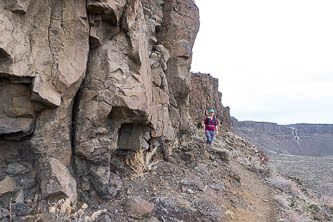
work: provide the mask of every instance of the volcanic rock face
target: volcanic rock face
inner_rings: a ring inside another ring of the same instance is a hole
[[[30,141],[31,149],[36,153],[57,158],[68,166],[71,154],[70,134],[71,112],[74,97],[84,77],[89,50],[88,39],[89,28],[85,6],[85,1],[58,1],[52,2],[19,0],[21,1],[0,1],[0,8],[0,40],[0,66],[1,102],[5,105],[0,107],[1,125],[0,133],[5,138],[18,140],[23,139],[27,136],[33,135]]]
[[[191,78],[191,91],[189,99],[190,99],[190,105],[189,110],[193,121],[196,125],[200,126],[207,115],[208,110],[213,109],[215,110],[215,114],[217,119],[222,123],[222,128],[227,131],[230,127],[231,118],[230,117],[230,111],[229,107],[224,107],[222,104],[222,93],[218,91],[218,79],[214,78],[208,74],[196,73],[192,73]]]
[[[189,86],[185,87],[184,102],[170,106],[170,97],[173,97],[173,91],[169,89],[176,85],[172,80],[183,76],[190,77],[189,69],[191,61],[191,51],[198,28],[198,11],[193,1],[187,1],[185,5],[172,0],[165,3],[161,1],[144,1],[133,0],[129,1],[118,1],[112,2],[88,1],[89,22],[91,26],[90,41],[92,48],[90,52],[86,79],[79,94],[76,115],[75,151],[78,167],[78,175],[85,181],[93,179],[95,184],[105,184],[104,180],[109,181],[110,173],[110,155],[117,149],[137,150],[149,148],[150,139],[162,138],[172,141],[179,126],[170,121],[179,122],[183,105],[187,106]],[[171,63],[182,56],[182,64],[187,68],[176,72],[169,72],[170,67],[179,66],[177,62]],[[188,50],[184,52],[175,52],[179,49],[176,41],[188,42]],[[85,170],[81,170],[93,165],[97,170],[93,175]],[[175,9],[183,11],[184,15],[178,15]],[[174,116],[169,115],[169,109],[173,109]],[[188,116],[188,110],[183,110],[183,115]],[[103,176],[95,176],[96,172],[101,172]],[[181,88],[177,82],[177,89]],[[187,126],[191,123],[187,120]],[[99,186],[94,188],[101,190]],[[170,78],[171,73],[175,76]],[[103,180],[96,183],[99,179]],[[181,36],[180,32],[184,32]]]
[[[266,149],[275,151],[281,153],[285,153],[294,155],[315,156],[326,156],[333,155],[333,125],[325,124],[303,124],[279,125],[274,123],[243,121],[234,121],[233,125],[237,133],[248,140],[257,144]]]
[[[158,33],[158,40],[170,50],[170,60],[166,72],[169,88],[170,101],[171,117],[173,121],[173,126],[177,128],[184,129],[188,128],[190,121],[190,117],[188,113],[189,101],[189,94],[191,87],[191,80],[190,67],[192,59],[192,50],[197,33],[199,29],[199,24],[198,20],[199,16],[197,7],[193,4],[193,0],[189,0],[179,1],[174,0],[170,1],[166,1],[163,12],[164,14],[162,25]]]
[[[46,198],[61,193],[76,201],[76,183],[79,190],[89,191],[93,188],[104,197],[114,197],[113,184],[118,184],[110,168],[112,153],[117,150],[134,150],[147,149],[160,142],[173,140],[179,130],[186,129],[193,125],[189,113],[189,97],[191,89],[191,78],[190,69],[193,45],[199,28],[199,12],[193,0],[180,1],[146,0],[65,0],[46,1],[17,0],[13,1],[0,1],[0,104],[0,150],[3,160],[0,164],[0,181],[10,176],[17,185],[15,192],[23,187],[25,193],[31,193],[42,187],[42,197]],[[4,170],[23,163],[25,171],[17,174]],[[53,172],[57,181],[51,181],[44,172]],[[20,184],[19,180],[29,176],[30,180],[26,184]],[[46,188],[51,182],[57,184],[50,190]],[[58,174],[59,169],[65,169],[65,175]],[[40,173],[36,168],[46,169]]]

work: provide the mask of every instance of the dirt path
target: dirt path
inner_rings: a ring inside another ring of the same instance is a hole
[[[277,211],[273,199],[274,194],[272,192],[271,188],[266,185],[263,181],[259,179],[258,175],[246,169],[241,165],[237,162],[231,160],[230,164],[233,170],[240,176],[241,180],[241,187],[236,192],[243,197],[246,203],[246,208],[237,208],[233,213],[233,218],[228,222],[277,222]]]

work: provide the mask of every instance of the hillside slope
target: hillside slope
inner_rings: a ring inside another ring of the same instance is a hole
[[[202,130],[188,135],[184,135],[178,139],[176,143],[170,144],[169,148],[172,153],[172,161],[167,162],[162,159],[162,153],[155,153],[150,159],[148,154],[138,153],[134,156],[129,152],[119,151],[114,154],[111,168],[114,173],[113,191],[116,196],[111,200],[100,200],[89,197],[85,197],[76,208],[69,212],[61,212],[61,207],[67,202],[59,202],[53,206],[60,209],[54,209],[50,205],[50,217],[58,221],[87,221],[95,213],[96,217],[94,221],[171,221],[254,221],[259,222],[276,221],[279,216],[273,193],[277,192],[264,182],[264,174],[267,170],[262,154],[255,147],[231,134],[227,134],[217,138],[213,146],[207,146],[204,142],[204,136]],[[232,141],[232,146],[226,144],[225,140]],[[41,215],[25,217],[28,218],[37,218]],[[81,207],[80,220],[78,213]],[[81,209],[87,203],[87,208]]]
[[[45,218],[41,221],[113,221],[117,222],[134,221],[148,222],[171,221],[199,221],[257,222],[282,221],[296,222],[315,221],[331,221],[333,217],[333,207],[330,211],[329,205],[323,205],[298,182],[270,173],[265,155],[259,151],[256,147],[243,139],[230,133],[218,137],[212,146],[205,145],[205,139],[202,131],[192,131],[192,134],[183,135],[168,147],[171,152],[170,161],[164,161],[162,153],[138,153],[134,156],[129,152],[119,151],[113,156],[114,161],[111,167],[113,172],[113,191],[115,195],[112,200],[94,198],[87,196],[82,199],[75,208],[69,205],[69,201],[63,200],[48,204],[49,213],[38,214],[38,209],[33,209],[33,204],[28,208],[33,214],[25,217],[21,221],[35,221],[39,218]]]

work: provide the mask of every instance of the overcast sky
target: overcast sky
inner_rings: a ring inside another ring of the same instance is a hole
[[[223,94],[222,102],[226,106],[230,106],[232,115],[240,120],[250,120],[276,122],[281,124],[305,122],[310,123],[333,123],[333,0],[195,0],[199,8],[201,24],[199,33],[194,48],[192,71],[198,71],[211,74],[219,79],[220,89]]]

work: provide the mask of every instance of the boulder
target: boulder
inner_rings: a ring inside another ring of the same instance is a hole
[[[114,197],[118,194],[118,192],[122,187],[122,181],[119,176],[118,176],[110,171],[110,167],[108,166],[104,166],[106,167],[96,165],[91,167],[90,175],[91,175],[93,184],[98,193],[105,199],[110,199]]]
[[[55,199],[62,199],[64,196],[69,198],[72,203],[76,203],[77,199],[77,188],[75,179],[71,175],[67,168],[58,160],[53,158],[48,158],[50,159],[45,160],[40,173],[41,189],[42,199],[46,199],[51,197]]]
[[[129,197],[126,201],[124,208],[126,211],[129,217],[136,219],[141,219],[146,218],[151,216],[154,209],[154,204],[151,203],[147,201],[140,197],[136,196],[137,197]]]
[[[16,189],[16,183],[14,179],[8,176],[7,176],[1,181],[0,182],[0,196],[1,196],[6,193],[15,191]]]

